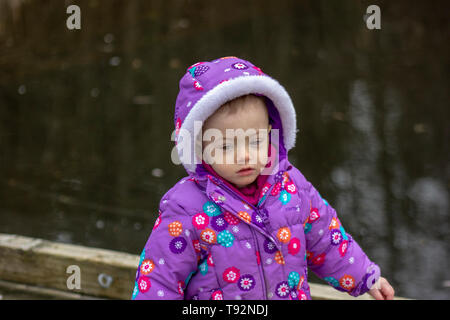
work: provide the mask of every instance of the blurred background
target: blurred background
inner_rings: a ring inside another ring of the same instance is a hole
[[[156,220],[159,200],[186,172],[182,166],[171,163],[173,114],[179,81],[191,64],[230,55],[249,60],[279,81],[291,95],[297,111],[299,132],[296,146],[289,154],[289,159],[335,208],[344,225],[373,261],[377,262],[400,296],[423,299],[450,299],[449,256],[449,74],[449,3],[445,1],[285,1],[109,0],[64,1],[24,0],[0,0],[0,232],[140,254]],[[368,30],[363,18],[371,3],[381,7],[381,30]],[[81,30],[68,30],[66,7],[75,3],[81,8]],[[314,277],[313,282],[325,283]]]

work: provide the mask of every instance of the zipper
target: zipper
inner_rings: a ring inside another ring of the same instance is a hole
[[[244,199],[234,191],[225,184],[223,182],[219,181],[220,186],[224,187],[229,192],[236,196],[247,204],[255,210],[263,219],[265,226],[268,222],[268,220],[267,213],[263,210],[259,210],[259,208],[250,203]],[[266,193],[265,195],[269,193],[273,188],[275,184],[275,182],[269,189]],[[261,206],[263,202],[264,204],[265,198],[264,201],[260,203]]]
[[[262,270],[262,266],[261,255],[259,245],[257,238],[255,235],[255,230],[254,232],[253,228],[250,228],[251,232],[252,232],[252,236],[256,245],[257,251],[259,255],[260,261],[260,263],[258,265],[259,273],[261,277],[261,281],[263,285],[263,296],[264,300],[267,300],[267,290],[265,278],[263,268]]]
[[[226,185],[223,182],[219,181],[220,186],[224,187],[228,191],[233,194],[253,208],[262,218],[264,222],[264,225],[267,225],[269,221],[268,222],[268,217],[266,212],[264,211],[267,209],[260,210],[256,207],[248,202]],[[279,251],[281,251],[281,249],[278,245],[274,238],[265,230],[263,230],[263,234],[267,237],[272,241]],[[266,193],[267,194],[273,189],[276,183],[273,183],[273,184]],[[253,228],[258,228],[262,230],[260,227],[254,225],[252,226],[251,227],[253,233]],[[260,204],[264,203],[265,199],[262,203]]]

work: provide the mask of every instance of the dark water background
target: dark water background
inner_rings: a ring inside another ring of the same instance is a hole
[[[139,254],[153,226],[160,197],[187,172],[170,162],[173,111],[179,81],[188,66],[196,62],[234,55],[250,60],[286,87],[294,102],[298,115],[299,133],[296,146],[289,154],[290,161],[298,167],[337,211],[346,229],[381,267],[383,275],[391,281],[398,295],[414,298],[449,299],[449,137],[449,18],[450,6],[447,1],[225,1],[152,0],[148,1],[41,1],[0,0],[0,231],[64,242],[123,251]],[[381,9],[381,30],[368,30],[362,18],[369,4],[378,4]],[[81,7],[81,30],[75,31],[66,29],[66,7],[73,2]]]

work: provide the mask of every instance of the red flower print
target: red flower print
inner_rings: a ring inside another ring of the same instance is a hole
[[[298,290],[298,294],[299,300],[308,300],[306,293],[302,290]]]
[[[199,91],[203,90],[203,88],[200,83],[196,80],[194,82],[194,86],[195,90]]]
[[[300,246],[300,241],[299,239],[294,237],[294,239],[293,237],[289,243],[288,248],[288,252],[293,255],[297,254],[299,252],[301,245]]]
[[[197,228],[199,230],[205,229],[206,227],[209,223],[209,216],[206,214],[202,212],[200,213],[198,213],[192,217],[192,223],[196,229]]]
[[[350,275],[345,274],[344,276],[339,279],[339,283],[342,288],[348,291],[352,290],[355,286],[355,279]]]
[[[174,221],[168,225],[169,230],[169,234],[172,236],[179,236],[182,232],[182,226],[181,222],[177,221]]]
[[[258,71],[259,75],[263,74],[263,73],[262,69],[258,68],[260,67],[254,66],[253,67],[254,69]]]
[[[149,259],[147,259],[143,261],[141,265],[140,270],[142,274],[147,275],[153,271],[155,267],[155,265],[153,261]]]
[[[213,292],[211,296],[212,300],[223,300],[222,290],[221,292],[221,290],[217,290]]]
[[[261,198],[266,194],[269,189],[270,189],[271,185],[270,183],[266,182],[261,190],[260,197]]]
[[[229,267],[231,268],[227,268],[223,273],[223,280],[229,283],[233,283],[237,282],[240,276],[240,270],[235,267]]]
[[[312,208],[310,212],[309,218],[309,222],[314,222],[320,218],[320,215],[317,208]]]
[[[259,265],[261,262],[260,254],[259,251],[256,251],[257,264]]]
[[[184,289],[183,289],[185,284],[184,283],[183,281],[178,281],[178,293],[181,295],[185,294],[184,293]]]
[[[214,266],[214,263],[212,258],[212,254],[209,254],[207,260],[207,264],[210,266]]]
[[[320,254],[312,258],[312,263],[315,265],[322,265],[324,263],[325,259],[325,253],[321,253],[323,254]]]
[[[157,228],[160,224],[162,220],[161,215],[159,215],[156,220],[154,225],[153,230]]]
[[[180,118],[178,118],[176,122],[176,128],[175,126],[176,130],[176,135],[178,135],[181,127],[182,122]]]
[[[347,240],[343,240],[339,247],[339,252],[342,258],[343,257],[346,253],[348,249],[348,242]]]
[[[271,192],[272,197],[273,196],[277,196],[279,193],[281,189],[281,182],[277,182],[273,188]]]
[[[312,259],[313,255],[313,252],[311,252],[307,250],[306,251],[306,256],[308,260]]]
[[[145,276],[140,276],[138,280],[138,287],[140,292],[144,293],[148,291],[150,289],[151,285],[150,280],[149,278]]]
[[[236,217],[232,214],[229,212],[225,212],[224,215],[225,220],[231,225],[235,225],[239,224],[240,220],[240,219]]]
[[[193,245],[194,248],[197,253],[200,253],[201,251],[199,240],[194,240],[192,241]]]
[[[285,184],[285,190],[288,192],[292,194],[295,194],[297,191],[297,189],[295,185],[292,181],[289,181],[289,182]]]

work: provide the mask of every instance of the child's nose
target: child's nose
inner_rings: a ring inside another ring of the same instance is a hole
[[[240,145],[242,146],[238,146],[237,157],[237,163],[240,164],[247,164],[249,161],[250,157],[249,146],[247,145]]]

